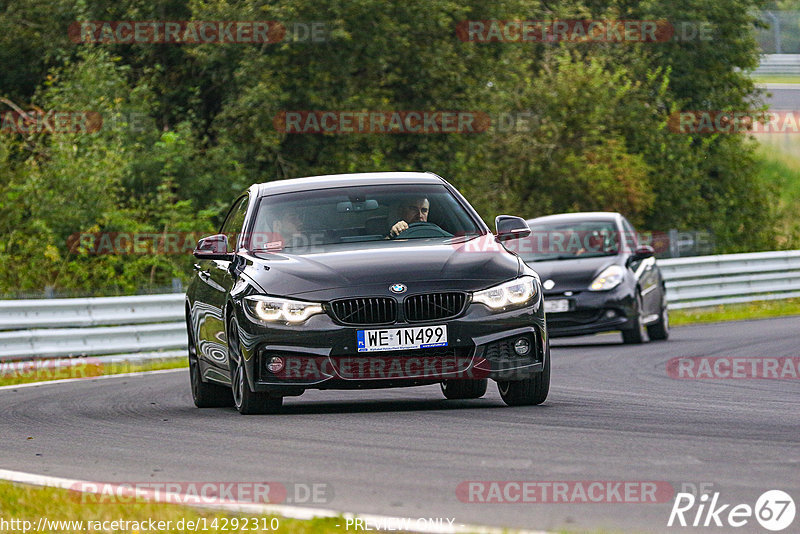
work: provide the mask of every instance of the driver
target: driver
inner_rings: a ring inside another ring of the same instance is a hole
[[[429,211],[429,200],[423,196],[409,201],[398,206],[398,215],[400,219],[392,226],[389,233],[389,237],[395,237],[407,229],[410,224],[423,222],[427,222]]]
[[[576,255],[581,255],[589,253],[594,253],[603,252],[605,241],[604,237],[597,231],[593,231],[585,237],[584,244],[576,253]]]

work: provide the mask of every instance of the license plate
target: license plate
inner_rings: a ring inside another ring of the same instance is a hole
[[[555,299],[553,300],[544,300],[544,309],[546,313],[556,313],[569,311],[569,299]]]
[[[357,352],[369,352],[395,350],[417,349],[447,346],[447,327],[443,326],[435,326],[362,330],[357,330]]]

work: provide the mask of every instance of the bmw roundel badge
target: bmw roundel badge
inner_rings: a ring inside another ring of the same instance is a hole
[[[395,284],[394,284],[389,287],[390,291],[397,294],[404,293],[407,289],[407,288],[404,284],[399,283]]]

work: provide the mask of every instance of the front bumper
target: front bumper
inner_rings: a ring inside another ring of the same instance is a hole
[[[520,380],[543,370],[548,343],[540,294],[536,303],[525,307],[494,314],[481,304],[470,303],[461,315],[451,319],[426,322],[404,323],[398,322],[389,326],[348,326],[339,324],[327,314],[316,314],[300,325],[271,324],[267,325],[255,323],[238,307],[237,311],[242,347],[249,382],[253,391],[285,396],[301,394],[305,389],[360,389],[398,387],[432,384],[446,380],[467,379]],[[384,352],[357,352],[357,331],[386,328],[423,327],[444,324],[447,328],[448,347]],[[531,348],[525,356],[517,356],[512,345],[522,336],[528,339]],[[284,369],[276,373],[270,371],[266,365],[276,355],[285,361]]]
[[[553,337],[563,337],[593,334],[603,332],[628,329],[636,316],[635,301],[635,291],[631,288],[622,285],[610,291],[575,291],[566,296],[563,292],[545,292],[545,300],[565,299],[569,301],[569,311],[547,314],[548,333]]]

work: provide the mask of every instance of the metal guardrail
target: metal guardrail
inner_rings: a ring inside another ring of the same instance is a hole
[[[185,355],[187,341],[184,320],[184,294],[178,294],[70,299],[0,300],[0,361],[6,361],[84,356],[134,355],[150,358],[160,355],[173,358]],[[665,278],[670,310],[750,301],[800,297],[800,251],[704,256],[657,260]]]
[[[753,74],[758,75],[800,75],[800,54],[768,54],[762,56],[759,67],[754,70]]]
[[[770,252],[720,255],[667,259],[658,261],[666,282],[669,309],[676,309],[796,297],[800,297],[800,251]]]
[[[184,314],[184,294],[178,294],[68,299],[0,300],[0,362],[38,358],[63,358],[77,356],[94,356],[119,355],[152,351],[166,351],[164,357],[175,357],[186,352],[187,342]]]
[[[66,327],[87,327],[109,325],[123,325],[177,321],[182,320],[184,297],[182,293],[117,297],[13,300],[0,300],[0,330]]]

